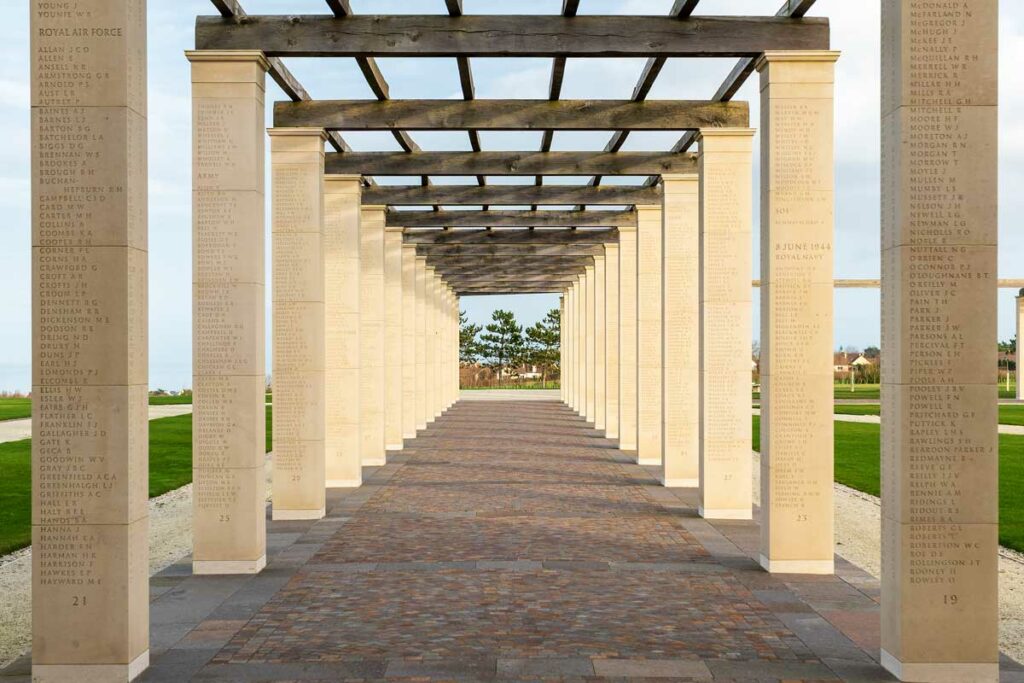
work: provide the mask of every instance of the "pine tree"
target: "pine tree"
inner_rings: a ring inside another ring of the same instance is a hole
[[[542,373],[542,386],[546,386],[546,381],[549,374],[559,370],[560,352],[560,309],[551,309],[547,314],[544,319],[526,330],[527,348],[527,362],[540,368]]]
[[[460,330],[459,335],[460,353],[460,362],[468,364],[476,363],[479,359],[482,353],[482,346],[477,336],[482,330],[481,326],[468,322],[468,318],[465,311],[460,311],[459,316]]]
[[[499,309],[494,311],[492,315],[493,322],[485,327],[486,333],[480,336],[483,354],[490,364],[497,372],[499,383],[504,378],[506,368],[521,362],[524,350],[523,329],[516,321],[512,312]]]

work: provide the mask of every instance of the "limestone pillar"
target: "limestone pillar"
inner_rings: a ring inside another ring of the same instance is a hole
[[[385,421],[386,402],[385,337],[384,321],[385,299],[384,261],[385,223],[385,207],[364,205],[361,212],[360,259],[360,349],[361,357],[360,380],[361,417],[361,461],[363,466],[380,466],[386,463]]]
[[[437,364],[436,350],[434,341],[435,327],[436,287],[436,273],[434,267],[426,266],[425,293],[425,370],[426,374],[425,387],[425,398],[426,420],[428,424],[433,422],[436,416],[436,404],[435,400]]]
[[[606,268],[605,257],[603,253],[595,256],[594,277],[595,283],[594,290],[595,294],[594,307],[594,349],[595,361],[594,388],[595,404],[594,415],[595,429],[604,431],[606,427],[605,379],[606,369],[605,330]]]
[[[998,681],[998,481],[996,356],[997,264],[997,85],[998,3],[994,0],[936,0],[928,3],[884,1],[882,5],[882,347],[887,351],[882,370],[882,598],[881,663],[900,679],[918,681]]]
[[[402,250],[402,425],[403,439],[412,439],[416,437],[417,425],[416,398],[416,249],[414,245],[403,245]]]
[[[149,665],[147,381],[147,214],[146,3],[142,0],[81,0],[72,11],[53,11],[53,3],[34,1],[29,4],[31,47],[33,346],[32,531],[32,677],[34,681],[131,680]]]
[[[427,274],[425,257],[417,256],[415,261],[416,329],[416,408],[417,430],[425,429],[428,421],[426,399],[427,374],[426,355],[426,291]]]
[[[830,574],[833,570],[833,236],[833,71],[838,52],[768,52],[760,59],[762,155],[761,182],[761,353],[760,360],[761,412],[761,565],[770,572]]]
[[[586,292],[586,349],[587,359],[585,368],[586,376],[586,417],[589,422],[595,422],[596,404],[596,283],[595,265],[590,265],[585,268]]]
[[[750,356],[752,335],[751,304],[752,145],[753,129],[703,129],[699,135],[700,211],[700,245],[699,264],[701,281],[700,322],[700,493],[699,512],[703,517],[722,519],[750,519],[752,515],[752,473],[750,408],[751,388]]]
[[[445,384],[447,388],[447,395],[446,406],[450,407],[457,401],[458,381],[458,358],[457,354],[458,340],[458,300],[454,290],[448,285],[448,304],[446,322],[447,333],[446,341],[447,375],[445,379]]]
[[[1020,348],[1022,336],[1022,332],[1024,332],[1024,304],[1024,290],[1023,288],[1015,299],[1016,303],[1016,337],[1018,349],[1015,353],[1015,372],[1014,374],[1016,386],[1015,396],[1017,400],[1024,400],[1024,385],[1022,385],[1021,368],[1021,353]]]
[[[360,252],[361,178],[357,175],[330,175],[325,177],[324,190],[325,211],[324,218],[325,346],[325,453],[326,485],[330,487],[354,487],[362,484],[361,446],[360,353]]]
[[[698,175],[663,175],[662,232],[663,265],[662,282],[662,431],[664,441],[660,477],[663,486],[682,487],[697,487],[699,474],[699,329],[700,319],[698,258],[699,242]]]
[[[566,404],[574,408],[575,400],[575,343],[573,335],[575,330],[575,285],[572,284],[566,288],[565,300],[566,312],[564,345],[565,363],[562,373],[562,381],[566,387]]]
[[[198,574],[257,573],[266,563],[264,439],[266,433],[264,171],[264,82],[267,63],[260,52],[188,52],[192,75],[193,117],[193,383],[193,573]]]
[[[559,310],[560,314],[559,321],[559,370],[560,398],[562,402],[566,402],[566,395],[567,391],[564,379],[564,369],[566,366],[566,353],[565,344],[566,336],[565,332],[566,320],[566,294],[559,295]]]
[[[403,449],[402,406],[403,401],[402,386],[403,373],[402,360],[402,311],[403,307],[402,292],[402,227],[386,227],[384,238],[384,280],[385,304],[384,308],[385,392],[385,439],[386,449],[397,451]]]
[[[578,277],[579,300],[577,305],[578,315],[578,339],[577,346],[579,357],[577,365],[577,378],[579,394],[577,401],[579,414],[589,421],[587,412],[588,402],[588,383],[587,379],[588,357],[587,341],[588,335],[588,292],[586,272]]]
[[[605,324],[604,328],[605,346],[605,431],[607,439],[619,439],[619,433],[619,262],[619,247],[617,243],[604,244],[606,285],[605,290]]]
[[[662,242],[661,207],[648,205],[637,207],[637,387],[637,462],[642,465],[662,465],[662,298]]]
[[[619,450],[633,452],[637,450],[637,248],[637,235],[635,226],[619,226],[619,410]]]
[[[325,350],[323,176],[325,132],[318,128],[270,128],[272,172],[273,347],[273,519],[320,519],[325,513]]]

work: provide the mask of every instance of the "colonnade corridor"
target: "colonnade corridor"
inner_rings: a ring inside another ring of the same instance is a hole
[[[268,566],[255,576],[196,576],[186,559],[152,579],[152,665],[140,680],[374,680],[605,679],[665,677],[681,680],[751,681],[800,680],[892,680],[868,654],[878,652],[878,581],[839,559],[835,576],[770,575],[757,565],[757,523],[746,521],[709,522],[696,516],[695,489],[667,489],[558,400],[459,401],[382,467],[368,468],[362,488],[328,489],[327,516],[319,520],[268,521]]]

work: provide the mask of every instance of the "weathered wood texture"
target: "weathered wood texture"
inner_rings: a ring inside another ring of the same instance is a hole
[[[493,15],[451,16],[438,15],[354,16],[339,18],[329,15],[291,15],[283,16],[250,16],[238,23],[221,17],[197,16],[195,39],[197,49],[259,49],[269,56],[296,57],[355,57],[368,56],[453,57],[457,56],[526,57],[755,57],[768,50],[816,50],[829,48],[829,21],[823,18],[751,17],[711,17],[593,16]]]
[[[428,258],[437,257],[453,258],[458,257],[466,257],[476,260],[488,257],[500,257],[504,258],[527,257],[594,256],[604,254],[604,245],[575,244],[425,244],[416,245],[417,254]]]
[[[429,187],[411,186],[378,186],[363,190],[362,203],[370,205],[410,206],[451,205],[485,206],[490,205],[506,206],[527,205],[660,205],[662,200],[661,188],[657,186],[609,186],[595,187],[552,185],[543,186],[529,185],[495,185],[484,187],[465,185],[442,185]]]
[[[332,153],[326,155],[325,172],[332,174],[349,174],[411,176],[433,175],[456,176],[491,175],[651,175],[666,173],[681,174],[697,173],[696,156],[692,154],[676,154],[668,152],[519,152],[364,152]]]
[[[388,211],[386,218],[386,226],[393,227],[422,228],[427,227],[612,227],[636,225],[636,214],[632,211],[557,211],[553,210],[535,211],[507,211],[491,210],[487,211],[459,210],[457,211]]]
[[[618,241],[618,229],[540,229],[536,230],[522,229],[498,229],[494,230],[455,230],[407,231],[403,234],[404,244],[505,244],[510,245],[533,244],[539,245],[552,244],[569,244],[573,243],[595,245]]]
[[[534,130],[538,129],[569,130],[693,130],[712,127],[745,127],[749,125],[749,107],[745,101],[713,102],[697,100],[650,100],[639,102],[624,100],[514,100],[492,99],[440,100],[323,100],[299,102],[276,102],[274,106],[274,127],[318,127],[330,130]]]

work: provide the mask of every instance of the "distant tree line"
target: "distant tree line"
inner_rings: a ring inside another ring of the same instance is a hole
[[[470,323],[464,311],[460,312],[460,360],[462,364],[487,367],[493,371],[499,383],[509,380],[522,365],[536,367],[544,385],[550,377],[558,376],[560,355],[560,309],[551,309],[541,321],[525,329],[516,319],[512,312],[499,309],[493,312],[491,322],[485,326]]]

